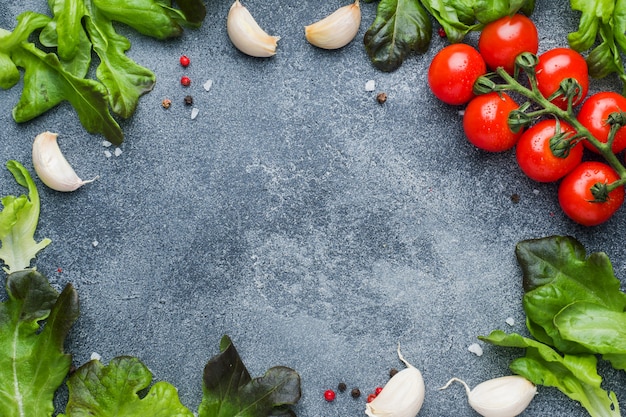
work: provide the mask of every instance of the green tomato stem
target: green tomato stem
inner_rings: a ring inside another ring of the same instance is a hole
[[[497,74],[504,80],[505,84],[499,85],[497,91],[510,91],[521,95],[540,106],[541,109],[528,113],[529,116],[538,117],[546,115],[552,115],[568,123],[575,129],[576,133],[575,137],[587,140],[602,156],[606,161],[616,172],[621,179],[607,186],[611,190],[626,184],[626,169],[612,150],[612,144],[618,128],[612,130],[607,143],[602,142],[592,135],[590,131],[578,121],[573,110],[573,97],[568,97],[568,103],[567,110],[562,109],[545,98],[539,91],[537,87],[537,82],[534,72],[527,73],[530,88],[525,87],[509,74],[501,67],[496,70]]]

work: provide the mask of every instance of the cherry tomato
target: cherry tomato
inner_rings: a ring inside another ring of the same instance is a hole
[[[532,126],[524,132],[518,141],[516,147],[516,158],[519,166],[524,173],[530,178],[539,182],[550,182],[557,181],[571,171],[582,162],[584,148],[581,142],[577,142],[574,146],[570,148],[566,157],[561,157],[555,156],[550,146],[551,138],[554,137],[557,130],[557,123],[556,119],[545,119]],[[570,125],[562,121],[559,121],[559,131],[571,135],[576,132]]]
[[[483,29],[480,35],[478,43],[478,49],[483,57],[488,67],[493,70],[499,67],[503,67],[508,73],[513,74],[516,57],[523,52],[537,53],[539,44],[537,28],[533,22],[527,17],[521,14],[516,14],[512,16],[506,16],[487,24]]]
[[[508,117],[511,111],[517,109],[519,106],[510,96],[503,92],[499,93],[493,92],[477,96],[470,101],[465,111],[463,119],[463,127],[467,138],[472,144],[481,149],[492,152],[501,152],[512,148],[515,144],[523,132],[513,133],[508,124]]]
[[[597,183],[604,183],[609,184],[619,179],[618,175],[611,167],[604,163],[595,161],[586,161],[579,165],[563,179],[559,187],[558,196],[560,205],[565,214],[577,223],[587,226],[595,226],[607,221],[617,211],[624,201],[624,187],[620,186],[610,192],[606,201],[602,202],[596,202],[590,188]]]
[[[582,102],[588,91],[589,80],[588,73],[588,68],[584,57],[579,53],[569,48],[556,48],[547,51],[538,57],[539,62],[536,68],[536,73],[538,88],[542,95],[547,98],[559,89],[560,83],[567,78],[573,78],[577,80],[582,89],[582,93],[579,99],[574,99],[573,104],[575,105]],[[567,100],[562,96],[552,100],[552,103],[563,109],[567,109]]]
[[[477,50],[469,45],[461,43],[456,43],[445,47],[435,55],[430,65],[428,75],[428,80],[430,88],[434,95],[442,101],[448,104],[455,105],[459,105],[466,104],[474,97],[473,88],[476,79],[487,72],[486,65],[483,58]]]
[[[626,97],[614,92],[600,92],[589,97],[583,104],[579,110],[577,117],[578,121],[598,140],[605,143],[607,142],[610,129],[610,125],[607,123],[608,117],[611,113],[626,111]],[[626,149],[626,127],[621,127],[616,134],[612,147],[614,154]],[[589,149],[598,152],[587,140],[582,143]]]

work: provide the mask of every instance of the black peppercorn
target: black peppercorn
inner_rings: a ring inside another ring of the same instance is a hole
[[[192,96],[188,95],[184,97],[184,101],[186,105],[191,105],[193,104],[193,100]]]
[[[389,377],[391,378],[399,372],[397,369],[393,368],[389,371]]]
[[[354,398],[359,398],[361,394],[360,390],[357,388],[353,388],[351,391],[351,396]]]
[[[342,382],[341,381],[338,385],[337,390],[340,392],[345,392],[345,391],[347,388],[346,384]]]

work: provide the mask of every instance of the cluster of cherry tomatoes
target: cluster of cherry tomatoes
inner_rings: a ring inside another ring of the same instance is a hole
[[[517,14],[508,16],[486,25],[480,35],[477,49],[465,43],[452,44],[442,49],[434,58],[429,69],[428,80],[432,93],[446,104],[466,106],[463,115],[463,126],[466,137],[475,146],[485,151],[500,152],[515,148],[517,162],[522,171],[531,179],[541,182],[560,181],[558,195],[560,205],[565,214],[578,223],[589,226],[601,224],[610,218],[624,201],[624,186],[613,188],[601,202],[590,191],[595,184],[610,184],[620,179],[620,175],[604,160],[593,160],[598,151],[586,140],[572,140],[566,151],[557,156],[550,146],[551,140],[555,135],[575,138],[576,128],[556,117],[542,117],[529,127],[515,132],[509,126],[509,113],[520,108],[515,99],[504,91],[475,95],[473,89],[475,81],[481,76],[500,67],[510,74],[514,74],[515,60],[523,51],[537,54],[539,45],[537,28],[527,16]],[[599,141],[607,143],[610,127],[607,120],[611,113],[626,111],[626,97],[614,92],[601,92],[587,98],[589,79],[586,61],[581,54],[569,48],[559,47],[547,51],[538,56],[538,63],[535,68],[536,88],[546,98],[550,98],[559,88],[563,80],[571,78],[577,80],[577,94],[571,103],[577,110],[575,119]],[[626,127],[617,131],[612,147],[613,153],[619,153],[626,149]],[[569,105],[563,95],[552,99],[552,103],[565,111]],[[588,153],[592,158],[583,158]]]

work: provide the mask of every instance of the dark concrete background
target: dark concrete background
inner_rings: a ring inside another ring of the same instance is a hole
[[[230,44],[224,25],[230,1],[211,1],[203,28],[188,31],[179,39],[158,42],[119,26],[133,44],[128,55],[157,74],[155,90],[142,98],[134,117],[121,122],[126,138],[119,156],[106,157],[101,137],[86,134],[69,105],[64,104],[31,122],[17,125],[10,114],[20,95],[21,85],[0,93],[0,162],[15,158],[32,171],[31,140],[45,129],[58,133],[61,149],[82,178],[100,175],[98,180],[69,195],[52,191],[38,181],[42,204],[38,235],[54,242],[37,257],[36,266],[59,289],[70,281],[78,288],[82,313],[66,344],[78,366],[98,351],[105,363],[117,355],[137,355],[153,372],[156,380],[166,380],[177,386],[183,403],[195,411],[201,399],[202,366],[217,352],[221,335],[229,334],[253,376],[258,376],[274,365],[290,366],[301,373],[303,396],[295,411],[300,417],[364,416],[365,395],[386,382],[389,368],[402,366],[395,353],[399,341],[405,357],[423,372],[427,394],[420,416],[474,416],[460,385],[437,391],[451,376],[460,377],[472,386],[490,378],[509,374],[508,363],[523,352],[484,345],[481,358],[467,348],[495,328],[525,333],[520,270],[514,256],[514,245],[520,240],[558,234],[575,236],[591,251],[606,251],[619,277],[625,276],[625,209],[604,225],[593,228],[578,227],[560,212],[554,184],[537,184],[526,178],[516,166],[514,153],[489,154],[478,151],[464,139],[458,108],[439,103],[428,91],[426,76],[429,61],[447,42],[435,35],[427,54],[410,56],[398,71],[383,74],[370,64],[362,45],[363,35],[375,16],[376,4],[362,4],[363,20],[357,40],[341,50],[329,52],[314,48],[304,40],[303,27],[346,3],[305,0],[274,2],[248,0],[244,4],[270,34],[282,36],[276,57],[258,60],[242,55]],[[540,51],[566,45],[566,35],[577,28],[577,16],[564,1],[538,1],[534,18],[540,33]],[[552,388],[542,388],[524,416],[586,416],[585,410]],[[18,13],[32,9],[48,14],[46,1],[0,2],[0,27],[13,30]],[[359,401],[342,394],[332,404],[324,401],[322,393],[341,381],[365,393]],[[608,388],[615,390],[622,405],[626,402],[625,374],[601,367]],[[23,193],[5,168],[0,171],[1,195]],[[592,90],[621,88],[615,78],[592,83]],[[182,97],[190,93],[200,114],[193,121]],[[191,57],[191,65],[183,70],[177,60],[182,53]],[[182,74],[193,79],[188,89],[178,84]],[[382,90],[389,100],[382,106],[374,98]],[[160,106],[164,97],[174,101],[169,111]],[[364,90],[368,80],[376,80],[376,91]],[[207,93],[201,86],[210,78],[214,87]]]

